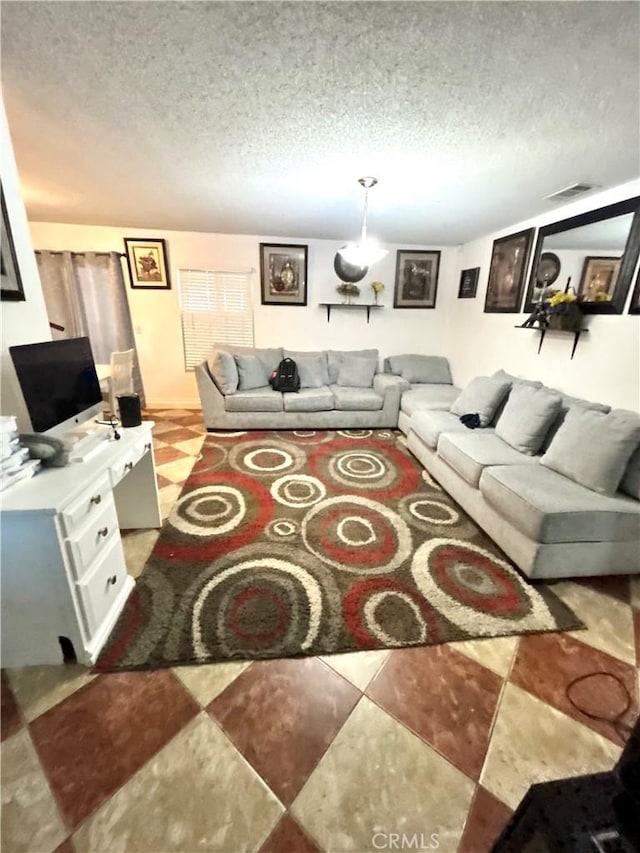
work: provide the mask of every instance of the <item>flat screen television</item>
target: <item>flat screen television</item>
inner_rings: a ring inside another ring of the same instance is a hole
[[[76,338],[13,346],[9,349],[34,432],[44,432],[55,435],[60,435],[85,422],[101,412],[103,401],[90,343],[87,337]]]

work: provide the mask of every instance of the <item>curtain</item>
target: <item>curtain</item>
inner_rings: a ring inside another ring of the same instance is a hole
[[[99,363],[108,363],[112,352],[134,349],[135,353],[133,374],[134,388],[144,405],[144,393],[137,355],[134,333],[119,253],[69,252],[36,251],[36,255],[49,322],[63,327],[63,331],[52,328],[53,339],[87,336],[90,341],[95,361]]]

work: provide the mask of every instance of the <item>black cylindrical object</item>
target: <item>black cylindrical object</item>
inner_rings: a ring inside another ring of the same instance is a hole
[[[141,408],[140,399],[137,394],[124,394],[117,397],[121,423],[122,427],[134,427],[141,424]]]

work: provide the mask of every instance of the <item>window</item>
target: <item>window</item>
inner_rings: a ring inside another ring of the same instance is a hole
[[[178,273],[185,361],[185,367],[188,371],[206,358],[214,343],[225,343],[237,346],[253,346],[254,340],[250,272],[232,272],[180,269]]]

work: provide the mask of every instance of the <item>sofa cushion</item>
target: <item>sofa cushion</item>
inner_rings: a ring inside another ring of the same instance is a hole
[[[496,424],[496,434],[515,449],[530,455],[536,454],[542,447],[548,430],[560,411],[561,401],[560,395],[543,388],[536,388],[529,385],[518,384],[513,386],[506,404]]]
[[[473,413],[478,414],[481,427],[487,427],[491,422],[498,407],[511,388],[510,382],[492,377],[479,376],[475,378],[464,388],[459,396],[454,400],[450,410],[454,415],[460,416]]]
[[[330,386],[334,399],[334,409],[344,411],[377,411],[383,408],[383,397],[377,393],[371,388],[365,388],[333,384]]]
[[[301,388],[319,388],[328,384],[328,373],[326,360],[326,356],[319,355],[307,356],[299,356],[294,359],[297,366]]]
[[[275,391],[269,386],[266,386],[255,389],[247,390],[240,390],[235,393],[225,397],[225,407],[228,412],[276,412],[283,411],[283,397],[282,393]]]
[[[503,441],[494,433],[480,432],[468,430],[464,433],[444,433],[440,436],[437,447],[438,454],[444,460],[464,479],[473,486],[477,487],[484,468],[495,465],[540,464],[538,459],[521,453]]]
[[[452,385],[452,379],[448,359],[443,357],[412,354],[402,354],[404,355],[389,356],[385,361],[385,367],[389,367],[389,372],[401,376],[411,383],[446,384]]]
[[[617,491],[631,457],[640,443],[640,415],[634,412],[622,410],[614,410],[607,414],[575,407],[569,410],[564,421],[542,459],[542,464],[599,493],[612,495]]]
[[[354,356],[379,360],[379,353],[377,349],[365,349],[367,350],[349,351],[337,351],[329,350],[327,353],[327,359],[330,385],[337,383],[340,366],[345,356]]]
[[[415,411],[410,422],[410,429],[430,447],[436,449],[440,435],[446,433],[469,433],[469,429],[463,425],[458,416],[446,411],[429,410]],[[492,428],[488,429],[493,432]]]
[[[239,378],[237,366],[233,355],[226,351],[219,349],[215,349],[211,354],[207,360],[209,371],[214,381],[220,392],[224,395],[233,393],[238,390]]]
[[[538,388],[544,387],[541,381],[535,380],[529,380],[514,376],[506,372],[502,369],[498,369],[493,375],[493,377],[501,380],[510,382],[513,386],[522,385]]]
[[[255,355],[235,355],[234,357],[237,367],[239,379],[238,389],[241,391],[250,390],[264,387],[268,384],[269,374],[263,361]]]
[[[549,388],[552,393],[560,394],[562,401],[560,411],[558,415],[551,425],[547,433],[542,449],[544,451],[549,447],[555,435],[562,424],[570,408],[577,406],[584,409],[599,411],[606,414],[611,410],[610,406],[573,397],[565,394],[557,389]]]
[[[533,541],[548,543],[629,541],[640,537],[640,503],[620,495],[612,497],[600,495],[541,465],[518,465],[486,468],[480,479],[480,490],[486,501],[510,523]]]
[[[443,384],[435,384],[433,385],[412,385],[410,390],[404,391],[401,398],[401,410],[411,417],[418,410],[441,410],[448,411],[452,403],[460,395],[460,390],[454,386]]]
[[[329,411],[333,409],[334,405],[334,397],[329,387],[325,386],[314,388],[304,388],[296,393],[283,393],[284,410],[290,412],[308,412]]]
[[[620,490],[624,493],[640,501],[640,445],[631,457],[620,485]]]
[[[337,384],[341,386],[347,386],[363,388],[371,388],[373,384],[373,378],[377,369],[378,363],[377,359],[352,356],[345,356],[341,363],[338,375]]]

